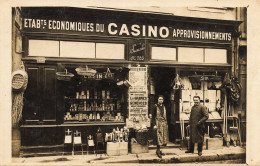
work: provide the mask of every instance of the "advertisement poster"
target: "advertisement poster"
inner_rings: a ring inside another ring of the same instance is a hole
[[[131,67],[129,73],[129,81],[132,85],[129,89],[129,118],[127,122],[127,126],[130,127],[134,127],[139,126],[142,124],[147,124],[145,125],[149,127],[150,125],[150,121],[148,117],[148,98],[147,79],[147,67]]]
[[[130,82],[132,86],[129,88],[129,92],[147,92],[147,67],[131,67],[129,73],[129,82]]]

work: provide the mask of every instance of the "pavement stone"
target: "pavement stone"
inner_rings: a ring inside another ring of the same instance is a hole
[[[223,147],[219,149],[211,150],[203,150],[203,155],[199,157],[196,152],[192,154],[185,154],[185,150],[181,150],[179,147],[169,148],[166,147],[161,150],[166,154],[161,159],[157,157],[155,153],[156,149],[150,149],[148,153],[137,154],[133,154],[129,153],[128,155],[116,156],[98,155],[93,154],[85,155],[73,155],[75,156],[69,155],[48,156],[36,157],[27,157],[13,158],[12,165],[31,165],[29,164],[38,165],[67,165],[102,164],[121,164],[125,163],[129,164],[144,163],[188,163],[214,161],[230,160],[241,159],[245,159],[246,155],[246,149],[242,147]]]

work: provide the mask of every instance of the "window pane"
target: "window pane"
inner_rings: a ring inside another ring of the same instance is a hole
[[[60,56],[63,57],[83,58],[95,58],[95,43],[87,42],[76,42],[60,41]]]
[[[203,48],[193,48],[179,47],[178,50],[178,61],[181,62],[190,62],[203,63]]]
[[[36,56],[53,57],[59,57],[59,41],[45,40],[29,40],[29,50],[28,56]]]
[[[227,50],[225,49],[205,49],[205,62],[208,63],[227,63]]]
[[[105,59],[124,59],[124,44],[118,44],[102,43],[96,43],[96,58]]]
[[[176,60],[176,48],[159,47],[152,47],[152,59],[165,60]]]

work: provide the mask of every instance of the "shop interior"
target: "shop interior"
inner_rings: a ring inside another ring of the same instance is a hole
[[[165,104],[167,111],[167,117],[169,129],[169,141],[176,143],[182,143],[185,138],[190,136],[186,128],[189,119],[191,108],[194,105],[193,100],[193,96],[200,96],[201,102],[207,109],[209,113],[209,119],[207,120],[205,132],[207,137],[214,138],[221,138],[227,133],[227,129],[226,129],[228,125],[235,128],[237,123],[231,118],[228,118],[232,121],[226,121],[223,125],[224,113],[227,112],[225,116],[232,117],[236,116],[234,110],[230,105],[231,99],[227,97],[223,82],[227,76],[228,73],[224,71],[202,70],[192,70],[162,67],[151,67],[150,100],[150,106],[156,103],[156,95],[162,94],[165,98],[164,104]],[[235,133],[235,137],[240,134]],[[232,138],[236,140],[240,138]],[[224,109],[229,110],[225,112]]]

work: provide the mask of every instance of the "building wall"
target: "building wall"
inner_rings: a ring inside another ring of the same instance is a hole
[[[242,124],[241,125],[241,133],[242,141],[246,142],[246,122],[247,108],[246,104],[247,100],[246,98],[247,88],[247,45],[247,8],[243,7],[245,8],[237,8],[237,18],[239,21],[243,21],[239,28],[239,32],[241,32],[241,36],[239,38],[239,79],[241,83],[242,87],[241,92],[241,96],[239,106],[238,108],[241,113]]]
[[[236,20],[236,8],[232,7],[233,8],[221,7],[162,7],[158,6],[144,7],[138,7],[138,6],[134,8],[132,7],[125,7],[121,9],[124,10],[130,10],[144,12],[160,13],[168,15],[183,16],[189,17],[206,18],[212,19],[229,20]],[[119,9],[114,9],[117,10]]]

